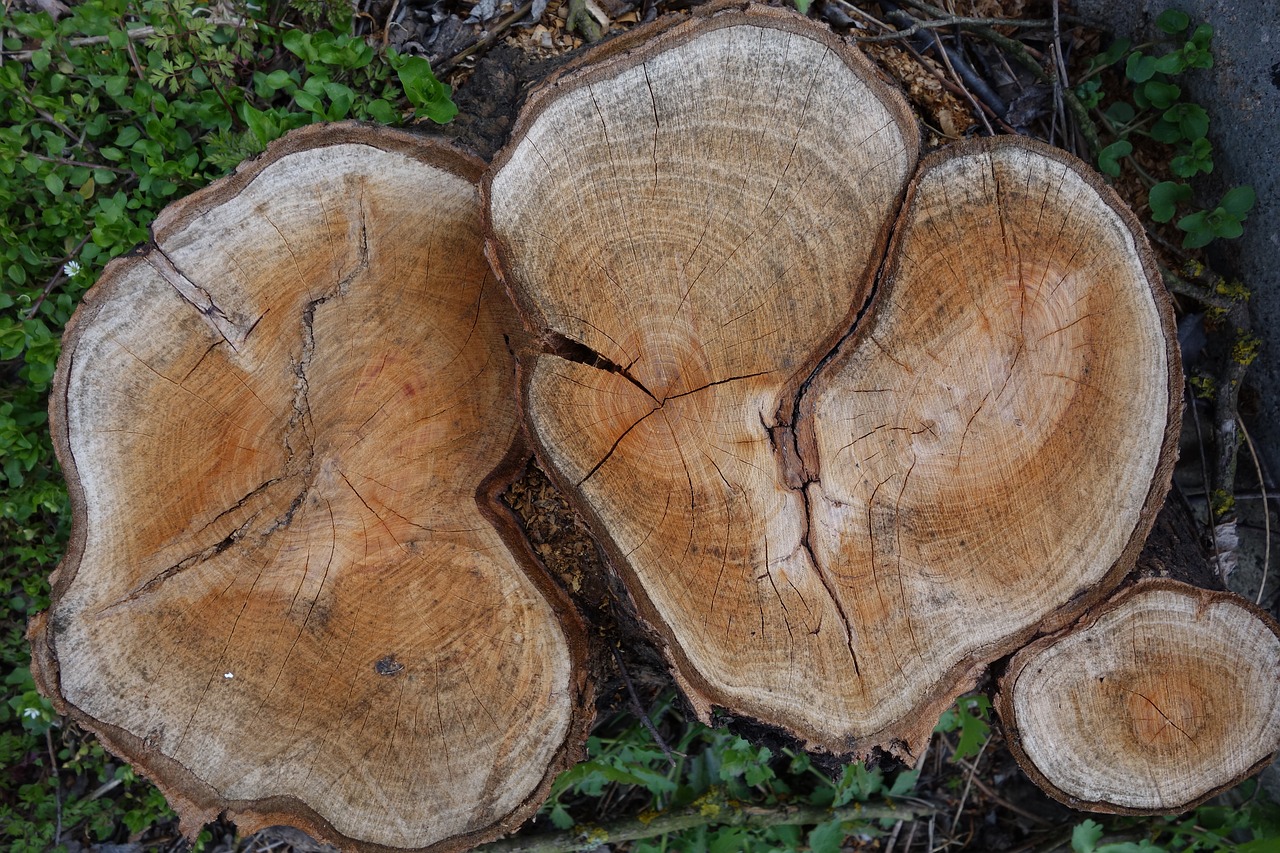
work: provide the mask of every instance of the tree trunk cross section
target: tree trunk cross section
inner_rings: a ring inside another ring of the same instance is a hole
[[[833,753],[920,755],[939,713],[993,661],[1100,600],[1130,569],[1167,488],[1180,398],[1171,310],[1136,222],[1098,178],[1067,155],[1025,140],[973,142],[918,160],[916,126],[902,97],[879,83],[862,56],[819,28],[776,10],[706,12],[640,44],[623,44],[533,95],[487,183],[490,253],[543,350],[526,360],[521,391],[537,450],[590,523],[663,641],[682,685],[705,717],[716,705],[776,726]]]
[[[192,831],[227,809],[245,829],[287,821],[329,838],[392,847],[468,846],[522,820],[537,804],[556,770],[577,754],[586,723],[581,625],[538,571],[495,493],[524,459],[508,344],[517,325],[484,260],[477,180],[483,164],[408,134],[337,125],[293,135],[235,175],[167,209],[155,226],[155,246],[113,263],[82,305],[66,337],[53,425],[76,511],[75,541],[55,583],[54,606],[33,631],[38,673],[47,692],[160,784]]]

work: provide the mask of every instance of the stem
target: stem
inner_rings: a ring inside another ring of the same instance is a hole
[[[1046,20],[1027,20],[966,16],[944,15],[943,17],[926,20],[914,19],[912,24],[905,29],[878,36],[856,37],[858,42],[885,42],[910,37],[923,30],[929,30],[953,26],[1006,26],[1028,28],[1040,28],[1050,26],[1053,22]]]
[[[1216,292],[1205,285],[1184,278],[1161,265],[1160,271],[1166,288],[1171,292],[1194,299],[1203,304],[1224,310],[1229,310],[1237,303],[1234,299]]]
[[[23,152],[29,153],[37,159],[59,165],[75,167],[86,167],[92,169],[100,169],[123,175],[134,175],[133,171],[98,163],[62,158],[56,158],[32,152]]]
[[[603,845],[658,836],[704,826],[737,826],[757,829],[783,825],[814,825],[832,820],[857,821],[886,819],[911,820],[936,813],[937,809],[927,805],[854,804],[836,809],[798,806],[758,807],[741,805],[723,798],[722,794],[708,794],[688,808],[645,818],[634,818],[602,826],[581,826],[572,830],[523,837],[517,836],[480,847],[481,853],[570,853],[597,849]]]
[[[970,30],[975,34],[1002,48],[1036,76],[1042,82],[1053,84],[1057,75],[1050,75],[1030,54],[1024,45],[989,28],[983,27],[974,27]],[[1101,147],[1097,129],[1083,104],[1071,89],[1064,87],[1062,94],[1068,108],[1077,122],[1079,131],[1086,141],[1091,159],[1096,156]]]
[[[70,252],[57,262],[56,272],[47,282],[39,296],[27,311],[23,319],[28,320],[33,318],[40,307],[57,285],[65,278],[64,265],[75,257],[88,241],[92,234],[87,234],[81,238]]]

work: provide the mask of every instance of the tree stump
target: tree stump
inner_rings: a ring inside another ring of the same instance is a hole
[[[1128,814],[1168,813],[1189,809],[1264,767],[1280,746],[1280,629],[1271,618],[1235,595],[1208,591],[1171,580],[1148,580],[1131,587],[1084,618],[1079,625],[1063,635],[1043,638],[1016,654],[1001,682],[997,704],[1015,759],[1046,792],[1073,808]]]
[[[975,140],[924,157],[909,108],[857,51],[822,27],[782,9],[717,5],[638,29],[595,50],[533,95],[478,191],[483,164],[409,134],[343,125],[302,130],[229,178],[165,210],[150,246],[109,266],[68,327],[51,410],[75,513],[71,550],[56,576],[51,611],[32,621],[36,678],[55,703],[158,782],[191,831],[224,811],[246,829],[286,822],[346,847],[460,849],[506,832],[535,809],[555,773],[582,752],[594,683],[585,627],[496,496],[527,457],[520,411],[542,463],[588,523],[704,721],[719,707],[833,754],[920,756],[941,711],[997,661],[1048,633],[1013,662],[1002,706],[1034,778],[1074,805],[1105,800],[1079,776],[1172,773],[1210,760],[1178,740],[1217,695],[1271,704],[1241,742],[1218,749],[1217,788],[1252,768],[1276,745],[1274,625],[1222,597],[1148,584],[1101,605],[1131,570],[1168,487],[1180,410],[1180,371],[1171,308],[1138,222],[1085,164],[1028,139]],[[1045,745],[1086,738],[1046,696],[1060,686],[1113,730],[1093,761],[1124,745],[1160,753],[1098,770],[1044,759]],[[1123,673],[1125,690],[1095,689],[1093,661],[1042,668],[1061,680],[1037,687],[1030,660],[1077,660],[1103,630],[1113,633],[1102,684]],[[1185,779],[1121,810],[1179,809],[1208,794]],[[480,251],[484,247],[517,307],[506,302]],[[1161,633],[1174,612],[1188,651]],[[1195,738],[1231,740],[1218,720]]]
[[[941,711],[994,660],[1074,618],[1118,584],[1134,561],[1168,487],[1181,395],[1171,308],[1136,220],[1085,165],[1044,145],[1013,139],[956,146],[916,166],[917,136],[902,96],[881,86],[861,55],[810,22],[778,9],[706,10],[646,38],[608,47],[532,97],[486,185],[493,260],[543,349],[523,364],[522,394],[537,452],[590,524],[663,643],[682,687],[705,719],[715,705],[790,732],[812,747],[842,754],[888,750],[908,759],[920,754]],[[877,295],[859,318],[873,281]]]
[[[55,579],[52,609],[32,624],[36,674],[46,694],[159,785],[192,833],[224,811],[244,830],[286,822],[344,846],[462,849],[511,829],[536,809],[554,774],[577,757],[591,716],[583,628],[563,596],[539,570],[513,520],[495,497],[526,458],[513,394],[514,363],[506,341],[516,326],[483,258],[477,161],[410,134],[345,125],[297,131],[230,177],[166,209],[154,227],[155,244],[110,265],[68,327],[53,403],[53,432],[73,501],[73,544]]]

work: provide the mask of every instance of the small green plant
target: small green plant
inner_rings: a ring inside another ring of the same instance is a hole
[[[1185,100],[1179,76],[1189,71],[1213,67],[1211,46],[1214,29],[1205,23],[1194,28],[1187,14],[1170,8],[1157,18],[1156,25],[1166,39],[1133,47],[1127,39],[1119,39],[1092,60],[1083,81],[1076,87],[1076,95],[1087,108],[1099,109],[1105,95],[1099,74],[1123,61],[1123,72],[1132,100],[1116,100],[1100,111],[1100,118],[1115,140],[1098,151],[1097,166],[1106,174],[1118,178],[1124,162],[1129,161],[1149,188],[1148,202],[1154,222],[1172,222],[1179,211],[1192,205],[1193,191],[1187,180],[1213,171],[1213,146],[1208,138],[1209,116],[1202,106]],[[1228,190],[1216,206],[1184,213],[1174,225],[1184,233],[1183,248],[1199,248],[1218,238],[1237,238],[1243,231],[1242,223],[1256,201],[1253,189],[1247,185]],[[1169,171],[1179,180],[1155,181],[1132,159],[1134,136],[1144,136],[1170,147]]]
[[[1185,814],[1145,819],[1119,817],[1105,820],[1105,824],[1087,818],[1073,828],[1070,848],[1075,853],[1226,853],[1273,853],[1280,848],[1280,806],[1258,794],[1256,779],[1243,784],[1237,791],[1242,803],[1235,805],[1212,803],[1201,806]]]
[[[856,763],[846,765],[834,779],[815,765],[808,754],[787,748],[777,750],[755,745],[727,731],[678,720],[669,698],[653,715],[652,724],[672,728],[676,733],[668,752],[654,742],[648,726],[621,716],[605,727],[588,741],[589,759],[560,775],[541,813],[561,830],[577,826],[584,819],[598,820],[600,802],[625,802],[627,816],[639,813],[642,820],[654,820],[665,813],[694,807],[706,818],[691,829],[636,842],[631,849],[643,853],[672,849],[727,851],[797,850],[807,846],[816,853],[837,853],[850,833],[876,838],[885,831],[878,820],[822,820],[817,823],[751,827],[724,825],[720,820],[738,808],[775,809],[791,804],[833,809],[874,800],[908,796],[916,789],[918,771],[900,771],[887,778],[885,772]],[[575,803],[586,807],[575,816]]]
[[[943,713],[934,732],[948,734],[959,731],[960,735],[952,757],[952,761],[961,761],[977,756],[990,736],[990,721],[991,703],[987,696],[980,694],[969,694],[960,697],[953,706]]]

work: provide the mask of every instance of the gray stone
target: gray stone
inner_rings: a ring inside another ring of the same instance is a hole
[[[1216,29],[1213,41],[1215,68],[1186,74],[1191,96],[1208,110],[1211,118],[1210,137],[1215,145],[1215,173],[1196,183],[1202,202],[1216,201],[1225,189],[1240,184],[1252,184],[1259,198],[1245,225],[1245,236],[1233,241],[1218,241],[1213,261],[1225,274],[1238,275],[1252,291],[1251,310],[1254,330],[1263,340],[1263,351],[1246,380],[1257,390],[1261,409],[1246,422],[1272,475],[1280,472],[1280,338],[1280,0],[1132,0],[1076,0],[1079,13],[1108,25],[1116,35],[1130,35],[1136,42],[1155,33],[1154,20],[1167,7],[1184,10],[1195,23],[1208,22]]]
[[[1266,0],[1077,0],[1075,7],[1080,14],[1105,24],[1118,36],[1130,36],[1136,43],[1155,34],[1154,19],[1168,7],[1185,11],[1195,24],[1207,22],[1214,27],[1214,68],[1186,74],[1190,96],[1210,113],[1210,138],[1215,147],[1213,175],[1194,183],[1202,203],[1215,202],[1228,187],[1252,184],[1258,200],[1246,223],[1244,236],[1236,240],[1218,241],[1211,257],[1214,268],[1228,276],[1239,276],[1252,292],[1250,310],[1253,332],[1262,339],[1262,352],[1245,379],[1258,399],[1256,410],[1246,413],[1245,424],[1257,445],[1269,478],[1280,474],[1280,176],[1280,1]],[[1263,577],[1263,507],[1260,501],[1240,501],[1240,564],[1227,583],[1236,591],[1253,601]],[[1263,783],[1272,798],[1280,802],[1280,763],[1263,774]],[[1253,483],[1252,462],[1244,449],[1239,462],[1242,480]],[[1264,600],[1273,600],[1278,571],[1272,566]]]

